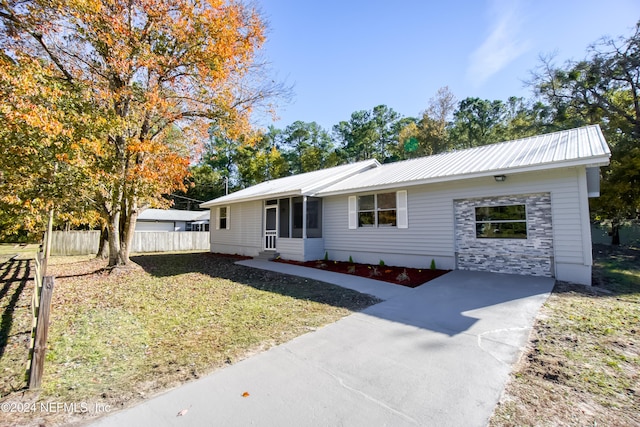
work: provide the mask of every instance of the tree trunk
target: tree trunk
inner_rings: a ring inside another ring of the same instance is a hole
[[[120,240],[120,210],[110,217],[108,228],[109,240],[108,239],[109,247],[109,267],[125,266],[127,260],[122,255],[122,246]]]
[[[126,264],[130,261],[129,259],[133,238],[135,231],[135,226],[137,219],[138,214],[138,210],[134,203],[134,205],[128,213],[128,216],[125,220],[122,232],[121,246],[121,250],[123,258],[126,259]]]
[[[620,225],[618,222],[614,222],[613,224],[612,222],[612,233],[611,231],[612,240],[611,244],[617,246],[621,245],[620,244],[620,232],[619,234]]]
[[[103,226],[101,230],[99,247],[98,252],[95,258],[104,259],[109,259],[109,250],[108,239],[109,241],[108,235],[109,235],[107,226]]]
[[[123,256],[122,249],[121,234],[123,215],[127,215],[125,211],[123,214],[124,187],[124,183],[118,182],[114,186],[108,218],[109,252],[109,261],[108,266],[112,268],[126,265],[128,261],[127,257]],[[126,162],[121,165],[122,172],[122,176],[126,176]]]

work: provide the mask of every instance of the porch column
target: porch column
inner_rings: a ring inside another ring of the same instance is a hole
[[[303,213],[302,211],[303,216],[302,233],[302,237],[303,239],[307,239],[307,196],[303,196]]]

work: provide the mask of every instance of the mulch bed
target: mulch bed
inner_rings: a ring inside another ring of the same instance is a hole
[[[326,270],[339,273],[356,275],[362,277],[369,278],[403,286],[414,288],[449,272],[451,270],[404,268],[406,267],[372,265],[353,263],[338,261],[326,261],[322,260],[302,262],[282,259],[278,259],[275,261],[301,266]]]

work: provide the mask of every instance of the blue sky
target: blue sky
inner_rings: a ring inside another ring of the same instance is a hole
[[[373,0],[312,1],[298,0],[257,0],[257,4],[268,23],[268,38],[262,53],[278,79],[292,85],[294,92],[291,102],[278,108],[278,122],[262,119],[260,124],[283,128],[297,120],[317,122],[328,131],[341,120],[348,120],[352,112],[386,104],[404,116],[418,116],[440,87],[448,86],[459,100],[469,97],[506,100],[510,96],[531,97],[531,91],[522,84],[538,64],[540,55],[556,52],[556,62],[561,63],[568,59],[584,59],[588,45],[603,36],[629,35],[633,26],[640,18],[640,0],[452,0],[444,1],[398,0],[394,2]]]

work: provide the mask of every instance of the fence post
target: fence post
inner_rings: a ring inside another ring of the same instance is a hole
[[[35,389],[40,388],[43,372],[48,331],[51,306],[52,294],[54,286],[54,278],[51,276],[45,276],[43,280],[42,292],[40,296],[40,301],[33,353],[29,377],[29,389]]]

